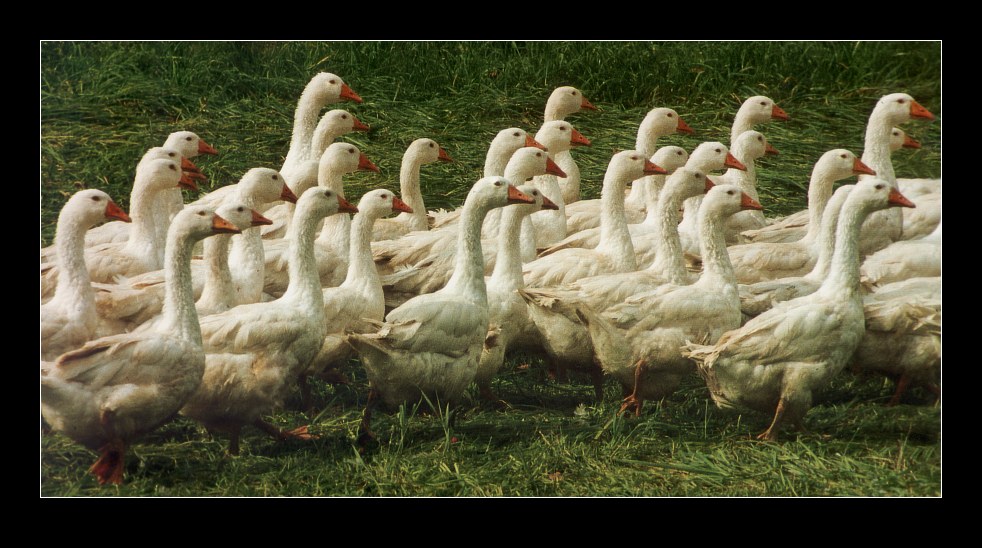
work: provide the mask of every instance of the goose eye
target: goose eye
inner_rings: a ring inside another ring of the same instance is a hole
[[[497,181],[495,181],[494,184],[496,187],[500,187],[502,184],[503,183],[499,180]]]
[[[539,158],[542,156],[541,152],[537,153],[536,152],[536,157],[540,157]]]
[[[532,194],[533,196],[537,196],[539,195],[538,191],[533,191]]]
[[[763,137],[759,137],[757,138],[759,142],[763,142]]]
[[[905,100],[901,98],[896,101],[900,104],[904,104],[905,102]]]
[[[677,151],[677,153],[676,154],[680,156],[682,155],[682,151]]]
[[[636,161],[640,158],[637,156],[631,156],[631,159],[632,161]]]
[[[734,193],[735,192],[731,190],[726,193],[729,195],[733,195]]]
[[[328,81],[330,82],[329,83],[333,85],[337,83],[336,80],[332,79]]]
[[[878,190],[880,190],[884,188],[884,185],[882,184],[878,184],[874,187]]]
[[[847,157],[847,155],[846,154],[842,154],[840,157],[844,159],[848,158]]]
[[[671,113],[667,113],[667,117],[669,118],[673,118],[671,117],[675,116]]]
[[[760,104],[761,106],[765,106],[765,107],[767,106],[767,102],[766,101],[762,101]]]
[[[170,170],[175,170],[176,172],[176,167],[172,164],[171,164],[168,166]]]
[[[325,191],[324,194],[325,197],[330,197],[332,194],[332,192],[328,190],[329,191]]]
[[[562,126],[558,127],[559,131],[566,131],[566,127]]]
[[[100,201],[100,197],[96,196],[92,196],[91,198],[92,200],[97,202]]]
[[[347,115],[342,113],[341,118],[345,120],[347,119]]]
[[[176,157],[174,152],[170,152],[169,154],[168,152],[168,156],[172,158]]]
[[[577,94],[577,92],[575,91],[571,91],[571,95],[576,96]]]
[[[520,133],[516,132],[513,135],[513,136],[518,137],[520,137]]]
[[[355,149],[351,148],[350,150],[349,148],[349,153],[352,154],[356,153],[355,152]]]
[[[188,136],[187,138],[186,136],[186,141],[190,142],[191,141],[193,140],[192,137]]]
[[[272,179],[274,180],[278,180],[278,176],[276,175],[272,175]]]
[[[207,214],[203,211],[200,211],[196,214],[199,216],[204,216]]]
[[[896,131],[892,132],[892,135],[895,136],[899,136],[899,131]]]
[[[434,143],[429,143],[429,147],[432,148],[436,147],[435,146]]]
[[[721,153],[721,149],[718,148],[716,149],[715,150],[716,153]]]

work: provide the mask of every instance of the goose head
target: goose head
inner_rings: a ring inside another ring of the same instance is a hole
[[[734,168],[746,171],[746,167],[734,157],[729,151],[728,147],[719,142],[704,142],[697,146],[695,150],[689,155],[689,159],[685,166],[687,166],[707,173],[711,171],[727,168]]]
[[[633,150],[625,150],[617,153],[612,156],[605,173],[605,181],[609,176],[616,183],[625,185],[629,182],[638,179],[647,175],[666,174],[666,170],[653,163],[642,155],[639,151]]]
[[[777,120],[788,121],[789,117],[786,112],[782,109],[771,99],[765,96],[754,96],[745,100],[738,111],[737,118],[745,118],[752,125],[768,122],[772,120]]]
[[[912,118],[927,120],[932,120],[935,118],[933,114],[917,102],[909,95],[905,93],[895,93],[882,96],[874,108],[873,115],[874,117],[887,120],[891,126],[901,124],[908,121]]]
[[[699,215],[716,215],[726,217],[742,210],[763,210],[762,206],[755,200],[745,193],[736,185],[723,184],[714,186],[710,188],[699,210]]]
[[[312,90],[316,101],[321,104],[332,104],[344,100],[352,101],[356,103],[363,103],[362,98],[356,93],[338,76],[334,74],[326,72],[321,72],[313,77],[308,84],[307,89]]]
[[[167,159],[180,162],[181,168],[192,179],[207,181],[207,177],[202,174],[197,166],[187,158],[182,155],[177,149],[164,147],[152,147],[145,152],[137,166],[138,169],[147,162],[157,159]]]
[[[287,184],[284,178],[278,171],[268,168],[251,168],[242,178],[239,182],[238,198],[249,203],[261,204],[283,200],[293,203],[297,203],[297,198]]]
[[[96,189],[87,189],[74,193],[63,207],[59,215],[59,225],[63,219],[71,218],[82,227],[89,229],[107,220],[120,220],[124,222],[131,222],[130,217],[111,198],[106,192]]]
[[[639,136],[643,135],[646,140],[654,140],[661,136],[673,134],[677,132],[692,134],[693,130],[678,114],[674,109],[663,107],[659,107],[649,111],[643,120],[639,129]]]
[[[762,157],[766,154],[778,154],[778,151],[771,146],[764,135],[757,131],[749,130],[740,134],[733,145],[733,149],[738,151],[745,161],[752,162]]]
[[[472,186],[465,200],[465,207],[473,207],[488,211],[494,208],[503,207],[510,204],[523,203],[534,203],[533,199],[520,191],[503,176],[482,177]]]
[[[179,131],[170,134],[166,140],[163,146],[167,148],[177,149],[184,158],[194,158],[201,154],[217,155],[218,151],[194,133],[189,131]]]
[[[876,175],[876,172],[865,164],[854,154],[850,151],[845,149],[835,149],[825,152],[816,163],[814,170],[825,174],[830,180],[835,181],[847,178],[853,175]]]
[[[685,199],[709,192],[714,186],[714,184],[705,173],[696,169],[685,167],[680,167],[671,175],[666,180],[664,192],[676,192]]]
[[[553,202],[544,195],[535,185],[526,184],[515,187],[518,191],[530,197],[534,201],[531,203],[518,203],[507,206],[515,209],[520,217],[524,217],[542,209],[559,210],[558,205]]]
[[[915,204],[902,195],[898,190],[894,188],[885,180],[873,176],[859,181],[846,199],[846,204],[857,201],[861,203],[862,211],[869,212],[894,207],[905,207],[914,208]],[[849,206],[844,204],[844,208]]]
[[[333,109],[326,112],[319,121],[315,133],[324,133],[339,136],[355,131],[369,131],[370,127],[362,122],[357,118],[346,110],[342,109]]]
[[[137,171],[134,183],[134,188],[141,188],[156,191],[166,190],[179,187],[191,190],[198,190],[197,183],[179,168],[181,162],[169,159],[157,159],[141,163]]]
[[[556,120],[560,120],[567,116],[578,112],[583,109],[592,110],[597,110],[577,88],[570,86],[562,86],[554,89],[546,103],[546,112],[552,113]]]
[[[422,164],[429,164],[437,161],[452,162],[453,160],[445,150],[435,141],[429,138],[420,138],[412,142],[407,149],[404,155],[404,159],[409,158],[416,158]]]
[[[238,234],[241,230],[218,214],[215,209],[202,205],[191,205],[186,206],[176,214],[171,223],[168,233],[192,241],[200,240],[212,235],[225,233]]]
[[[413,213],[412,208],[399,198],[394,192],[384,189],[375,189],[363,195],[360,200],[357,207],[358,211],[363,215],[367,215],[371,219],[378,219],[395,212],[400,212]]]
[[[216,208],[215,212],[220,216],[232,224],[241,231],[262,225],[271,225],[273,221],[263,216],[259,212],[240,203],[225,203]]]
[[[349,143],[337,142],[330,145],[326,148],[319,161],[318,178],[322,183],[321,186],[329,186],[322,182],[336,180],[336,175],[352,173],[356,171],[371,171],[379,173],[379,168],[354,145]],[[333,189],[339,192],[343,195],[343,189]]]
[[[566,173],[550,158],[548,153],[535,147],[524,147],[519,149],[512,155],[505,169],[506,176],[514,183],[522,184],[527,180],[535,176],[549,174],[561,177],[566,177]]]
[[[535,140],[544,145],[552,156],[559,152],[567,151],[573,146],[590,146],[591,142],[587,139],[570,124],[564,121],[551,121],[543,124],[535,135]]]
[[[321,187],[313,187],[303,193],[297,201],[297,208],[296,215],[301,218],[313,220],[319,220],[340,213],[358,213],[359,209],[346,200],[334,190]]]
[[[895,127],[891,129],[890,142],[890,148],[891,152],[898,150],[901,148],[908,148],[917,149],[921,148],[921,144],[917,141],[909,136],[901,129]]]
[[[658,149],[650,158],[651,162],[663,168],[669,173],[673,173],[678,169],[684,166],[689,158],[688,153],[680,147],[676,146],[666,146]]]

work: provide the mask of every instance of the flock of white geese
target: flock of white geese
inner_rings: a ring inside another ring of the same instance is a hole
[[[657,147],[659,137],[692,130],[672,108],[655,108],[640,122],[635,149],[612,154],[599,200],[579,200],[580,174],[569,149],[591,143],[564,118],[595,107],[575,87],[558,87],[547,101],[544,123],[534,135],[516,127],[501,130],[489,145],[483,174],[458,210],[427,212],[419,184],[422,165],[452,160],[434,139],[420,138],[407,147],[400,173],[400,196],[384,188],[365,193],[355,205],[345,198],[344,175],[378,168],[355,145],[334,141],[348,132],[369,129],[345,109],[320,113],[328,104],[362,100],[338,75],[320,72],[305,87],[297,106],[290,148],[281,169],[252,168],[237,182],[184,205],[181,190],[205,178],[191,160],[217,151],[193,132],[177,131],[139,160],[127,215],[104,191],[89,189],[72,195],[59,214],[54,246],[41,250],[41,410],[44,424],[100,454],[90,469],[101,483],[122,483],[127,445],[180,414],[230,436],[229,453],[238,453],[240,432],[248,424],[279,438],[311,439],[306,426],[283,432],[265,419],[297,387],[310,405],[309,377],[338,380],[338,366],[357,356],[371,383],[359,441],[371,439],[371,412],[379,402],[458,401],[472,382],[486,400],[497,401],[490,384],[508,354],[520,350],[542,353],[557,376],[574,369],[591,374],[599,399],[606,375],[623,386],[623,412],[640,413],[643,402],[671,394],[686,375],[700,374],[718,406],[736,405],[774,415],[761,439],[776,440],[782,425],[800,426],[815,393],[846,366],[889,375],[898,383],[892,403],[913,383],[940,393],[941,180],[897,179],[890,155],[903,146],[920,146],[895,126],[935,117],[904,92],[886,95],[872,108],[861,157],[846,149],[831,149],[814,162],[806,211],[780,219],[765,219],[757,198],[755,160],[775,151],[756,127],[789,116],[767,96],[749,97],[736,114],[728,147],[720,142],[703,142],[690,153],[677,146]],[[858,182],[833,189],[833,183],[857,175]]]

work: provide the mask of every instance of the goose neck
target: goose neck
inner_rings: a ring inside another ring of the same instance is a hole
[[[491,208],[479,203],[465,204],[461,217],[458,237],[455,267],[450,279],[442,291],[455,293],[487,306],[487,295],[484,274],[484,260],[481,239],[481,229],[484,218]]]
[[[736,285],[736,276],[725,244],[725,219],[718,212],[706,207],[701,207],[698,212],[700,245],[700,251],[703,262],[703,272],[698,282],[701,286],[716,288],[732,286],[735,291]]]
[[[229,263],[230,246],[232,239],[231,234],[219,234],[206,239],[203,246],[204,257],[207,269],[205,283],[197,303],[198,308],[213,310],[222,307],[232,307],[236,302],[236,294]]]
[[[418,155],[414,155],[407,152],[401,165],[400,172],[400,198],[412,209],[413,213],[402,212],[396,217],[409,223],[409,227],[411,231],[427,230],[428,226],[426,215],[426,210],[420,186],[420,174],[422,162]]]
[[[681,284],[688,283],[688,274],[685,268],[678,223],[678,213],[683,201],[683,194],[671,186],[666,186],[661,193],[661,197],[654,211],[655,220],[651,236],[655,249],[655,258],[648,270],[659,275],[672,283]]]
[[[637,262],[624,211],[624,192],[627,180],[623,177],[608,173],[605,177],[602,189],[601,203],[600,240],[597,249],[608,255],[618,266],[623,271],[637,270]]]
[[[489,282],[497,287],[507,290],[519,289],[525,285],[522,270],[522,250],[520,244],[524,243],[523,238],[528,231],[525,226],[526,215],[521,215],[520,206],[503,207],[502,222],[498,236],[496,257],[494,269]],[[533,227],[530,221],[527,226]]]
[[[169,231],[165,251],[165,294],[162,311],[162,332],[174,334],[185,340],[193,341],[196,345],[201,346],[202,341],[199,321],[194,299],[190,262],[195,240],[179,228]]]

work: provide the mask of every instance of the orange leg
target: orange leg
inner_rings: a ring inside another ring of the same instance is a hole
[[[126,447],[125,443],[117,439],[109,442],[100,448],[100,456],[94,464],[89,469],[97,478],[101,486],[107,483],[119,485],[123,483],[124,461]]]
[[[896,383],[896,390],[893,396],[887,404],[887,406],[895,406],[899,404],[902,395],[906,390],[909,387],[911,379],[907,373],[903,373]]]
[[[638,360],[635,365],[634,389],[631,394],[624,398],[619,413],[622,414],[629,410],[633,410],[636,417],[640,416],[641,411],[643,404],[643,400],[638,397],[637,393],[644,360]]]
[[[757,439],[774,442],[777,441],[778,434],[784,413],[785,413],[785,402],[783,398],[778,402],[774,418],[769,428],[757,436]]]

